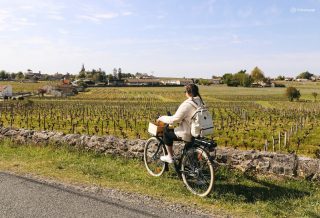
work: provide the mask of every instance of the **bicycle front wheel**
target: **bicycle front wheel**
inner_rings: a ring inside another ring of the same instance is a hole
[[[188,150],[182,159],[181,168],[181,172],[182,178],[184,183],[191,192],[196,195],[203,197],[207,196],[212,190],[214,185],[214,169],[212,163],[209,158],[209,154],[202,148],[198,147],[199,148],[192,148]]]
[[[160,176],[164,173],[166,165],[165,162],[160,161],[160,157],[165,155],[166,153],[164,146],[160,144],[161,142],[155,137],[151,137],[146,143],[144,149],[144,163],[147,170],[150,175],[155,176]]]

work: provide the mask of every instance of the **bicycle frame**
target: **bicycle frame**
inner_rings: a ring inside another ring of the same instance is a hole
[[[206,147],[202,145],[198,145],[195,141],[194,139],[190,142],[184,142],[185,144],[183,148],[181,150],[179,158],[178,157],[174,163],[174,168],[180,179],[181,179],[181,172],[182,174],[181,167],[181,162],[182,158],[188,149],[193,148],[200,147],[204,149],[206,149]],[[166,154],[167,154],[167,150],[163,141],[163,137],[155,136],[160,142],[154,156],[156,156],[163,145]],[[165,163],[165,170],[168,171],[169,169],[168,163]],[[211,155],[208,157],[211,159],[209,160],[214,162],[214,157],[212,157]]]
[[[184,146],[178,148],[181,150],[176,152],[175,160],[172,165],[179,179],[181,179],[186,186],[192,193],[202,197],[207,196],[212,190],[214,185],[215,157],[215,153],[211,153],[215,151],[216,143],[212,139],[202,138],[193,138],[191,142],[184,142]],[[167,155],[168,151],[166,147],[162,136],[153,136],[146,142],[144,150],[144,163],[149,173],[153,176],[161,176],[165,171],[169,171],[169,164],[160,160],[160,155]],[[177,150],[177,146],[175,150]]]

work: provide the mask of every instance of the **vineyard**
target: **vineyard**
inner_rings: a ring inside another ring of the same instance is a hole
[[[173,114],[184,98],[184,87],[153,88],[149,87],[133,88],[90,88],[85,92],[67,99],[43,99],[36,97],[23,101],[6,101],[0,103],[0,123],[4,126],[38,130],[61,131],[68,133],[95,135],[104,135],[109,134],[124,138],[148,138],[147,128],[149,121],[153,121],[160,115],[166,114],[168,110]],[[312,100],[311,92],[320,90],[317,84],[312,83],[312,87],[307,85],[300,87],[303,99],[299,102],[291,102],[284,96],[285,88],[232,88],[224,86],[200,87],[202,96],[209,107],[214,120],[215,130],[213,136],[220,146],[230,146],[236,148],[288,152],[295,152],[314,157],[320,147],[320,129],[319,125],[320,119],[320,104]]]

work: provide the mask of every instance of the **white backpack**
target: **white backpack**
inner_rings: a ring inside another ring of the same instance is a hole
[[[192,104],[190,101],[190,104],[194,106],[196,109],[191,119],[191,135],[194,137],[203,137],[209,135],[213,133],[213,122],[212,117],[210,113],[204,104],[203,104],[199,106],[193,100]]]

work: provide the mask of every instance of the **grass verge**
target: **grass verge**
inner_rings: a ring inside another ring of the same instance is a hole
[[[148,175],[142,162],[138,160],[132,160],[116,157],[100,155],[88,152],[71,150],[66,147],[62,147],[58,148],[53,146],[39,147],[33,146],[18,146],[8,141],[4,141],[0,143],[0,171],[10,171],[18,173],[30,173],[52,179],[74,184],[95,185],[112,188],[149,195],[169,201],[198,206],[209,211],[213,214],[217,211],[228,211],[228,214],[243,217],[320,217],[320,189],[319,184],[305,181],[299,181],[287,179],[272,179],[269,177],[258,177],[251,175],[247,175],[221,167],[217,172],[216,177],[215,191],[210,197],[204,198],[198,198],[187,191],[182,182],[175,175],[172,170],[167,173],[162,178],[155,178]]]

